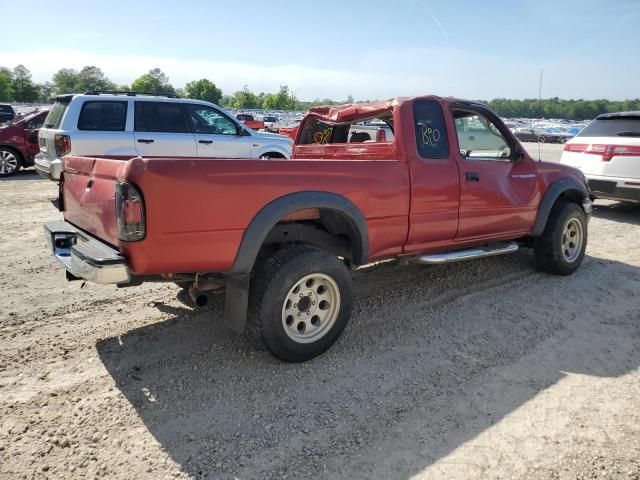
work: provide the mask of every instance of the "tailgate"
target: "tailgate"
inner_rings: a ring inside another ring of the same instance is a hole
[[[64,214],[65,220],[114,246],[118,244],[115,201],[115,191],[116,179],[123,172],[128,160],[66,156],[64,162],[63,196]]]

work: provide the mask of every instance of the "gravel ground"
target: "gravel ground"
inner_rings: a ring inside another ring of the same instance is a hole
[[[379,265],[353,273],[356,300],[353,317],[342,338],[327,354],[301,365],[285,364],[253,348],[221,325],[222,298],[215,296],[208,308],[195,311],[177,287],[162,283],[126,289],[64,281],[64,274],[44,246],[41,223],[60,216],[50,203],[57,186],[25,171],[13,179],[0,182],[2,240],[0,250],[0,478],[99,478],[122,479],[195,478],[459,479],[480,478],[640,478],[640,208],[598,201],[590,228],[590,241],[583,267],[570,278],[549,276],[535,272],[530,252],[440,267]]]

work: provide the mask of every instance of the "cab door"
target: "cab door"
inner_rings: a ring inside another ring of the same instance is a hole
[[[396,118],[395,133],[402,135],[401,144],[407,147],[405,154],[409,164],[411,183],[411,199],[409,221],[410,225],[405,249],[406,253],[447,246],[454,240],[458,226],[458,213],[460,190],[458,168],[451,145],[455,137],[452,126],[447,122],[440,99],[433,97],[402,103]]]
[[[528,233],[534,225],[538,207],[541,197],[541,188],[537,162],[532,161],[527,154],[520,155],[521,147],[498,118],[489,110],[476,105],[460,104],[452,107],[458,149],[454,153],[459,167],[460,191],[459,225],[456,240],[468,240],[507,236],[515,236]]]

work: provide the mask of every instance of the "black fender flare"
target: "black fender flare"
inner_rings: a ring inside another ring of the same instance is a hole
[[[539,207],[536,221],[530,236],[536,237],[542,235],[546,226],[547,221],[552,209],[559,197],[563,194],[568,193],[580,199],[580,205],[582,206],[584,201],[589,198],[588,190],[584,183],[572,178],[567,178],[558,180],[551,184],[544,195]]]
[[[240,333],[244,330],[247,315],[250,278],[257,256],[269,233],[281,219],[294,212],[309,208],[327,209],[337,211],[349,219],[353,229],[352,233],[356,238],[353,247],[353,262],[360,265],[368,263],[368,233],[366,221],[362,213],[356,205],[344,196],[330,192],[314,191],[293,193],[277,198],[262,208],[251,221],[243,236],[232,268],[226,275],[225,311],[224,318],[226,325],[233,330]]]

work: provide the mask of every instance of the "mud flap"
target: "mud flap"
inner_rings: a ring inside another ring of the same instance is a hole
[[[225,302],[224,321],[227,327],[238,333],[242,333],[245,328],[247,318],[248,304],[248,298],[250,282],[250,274],[240,274],[238,275],[231,275],[226,277],[226,287]]]

